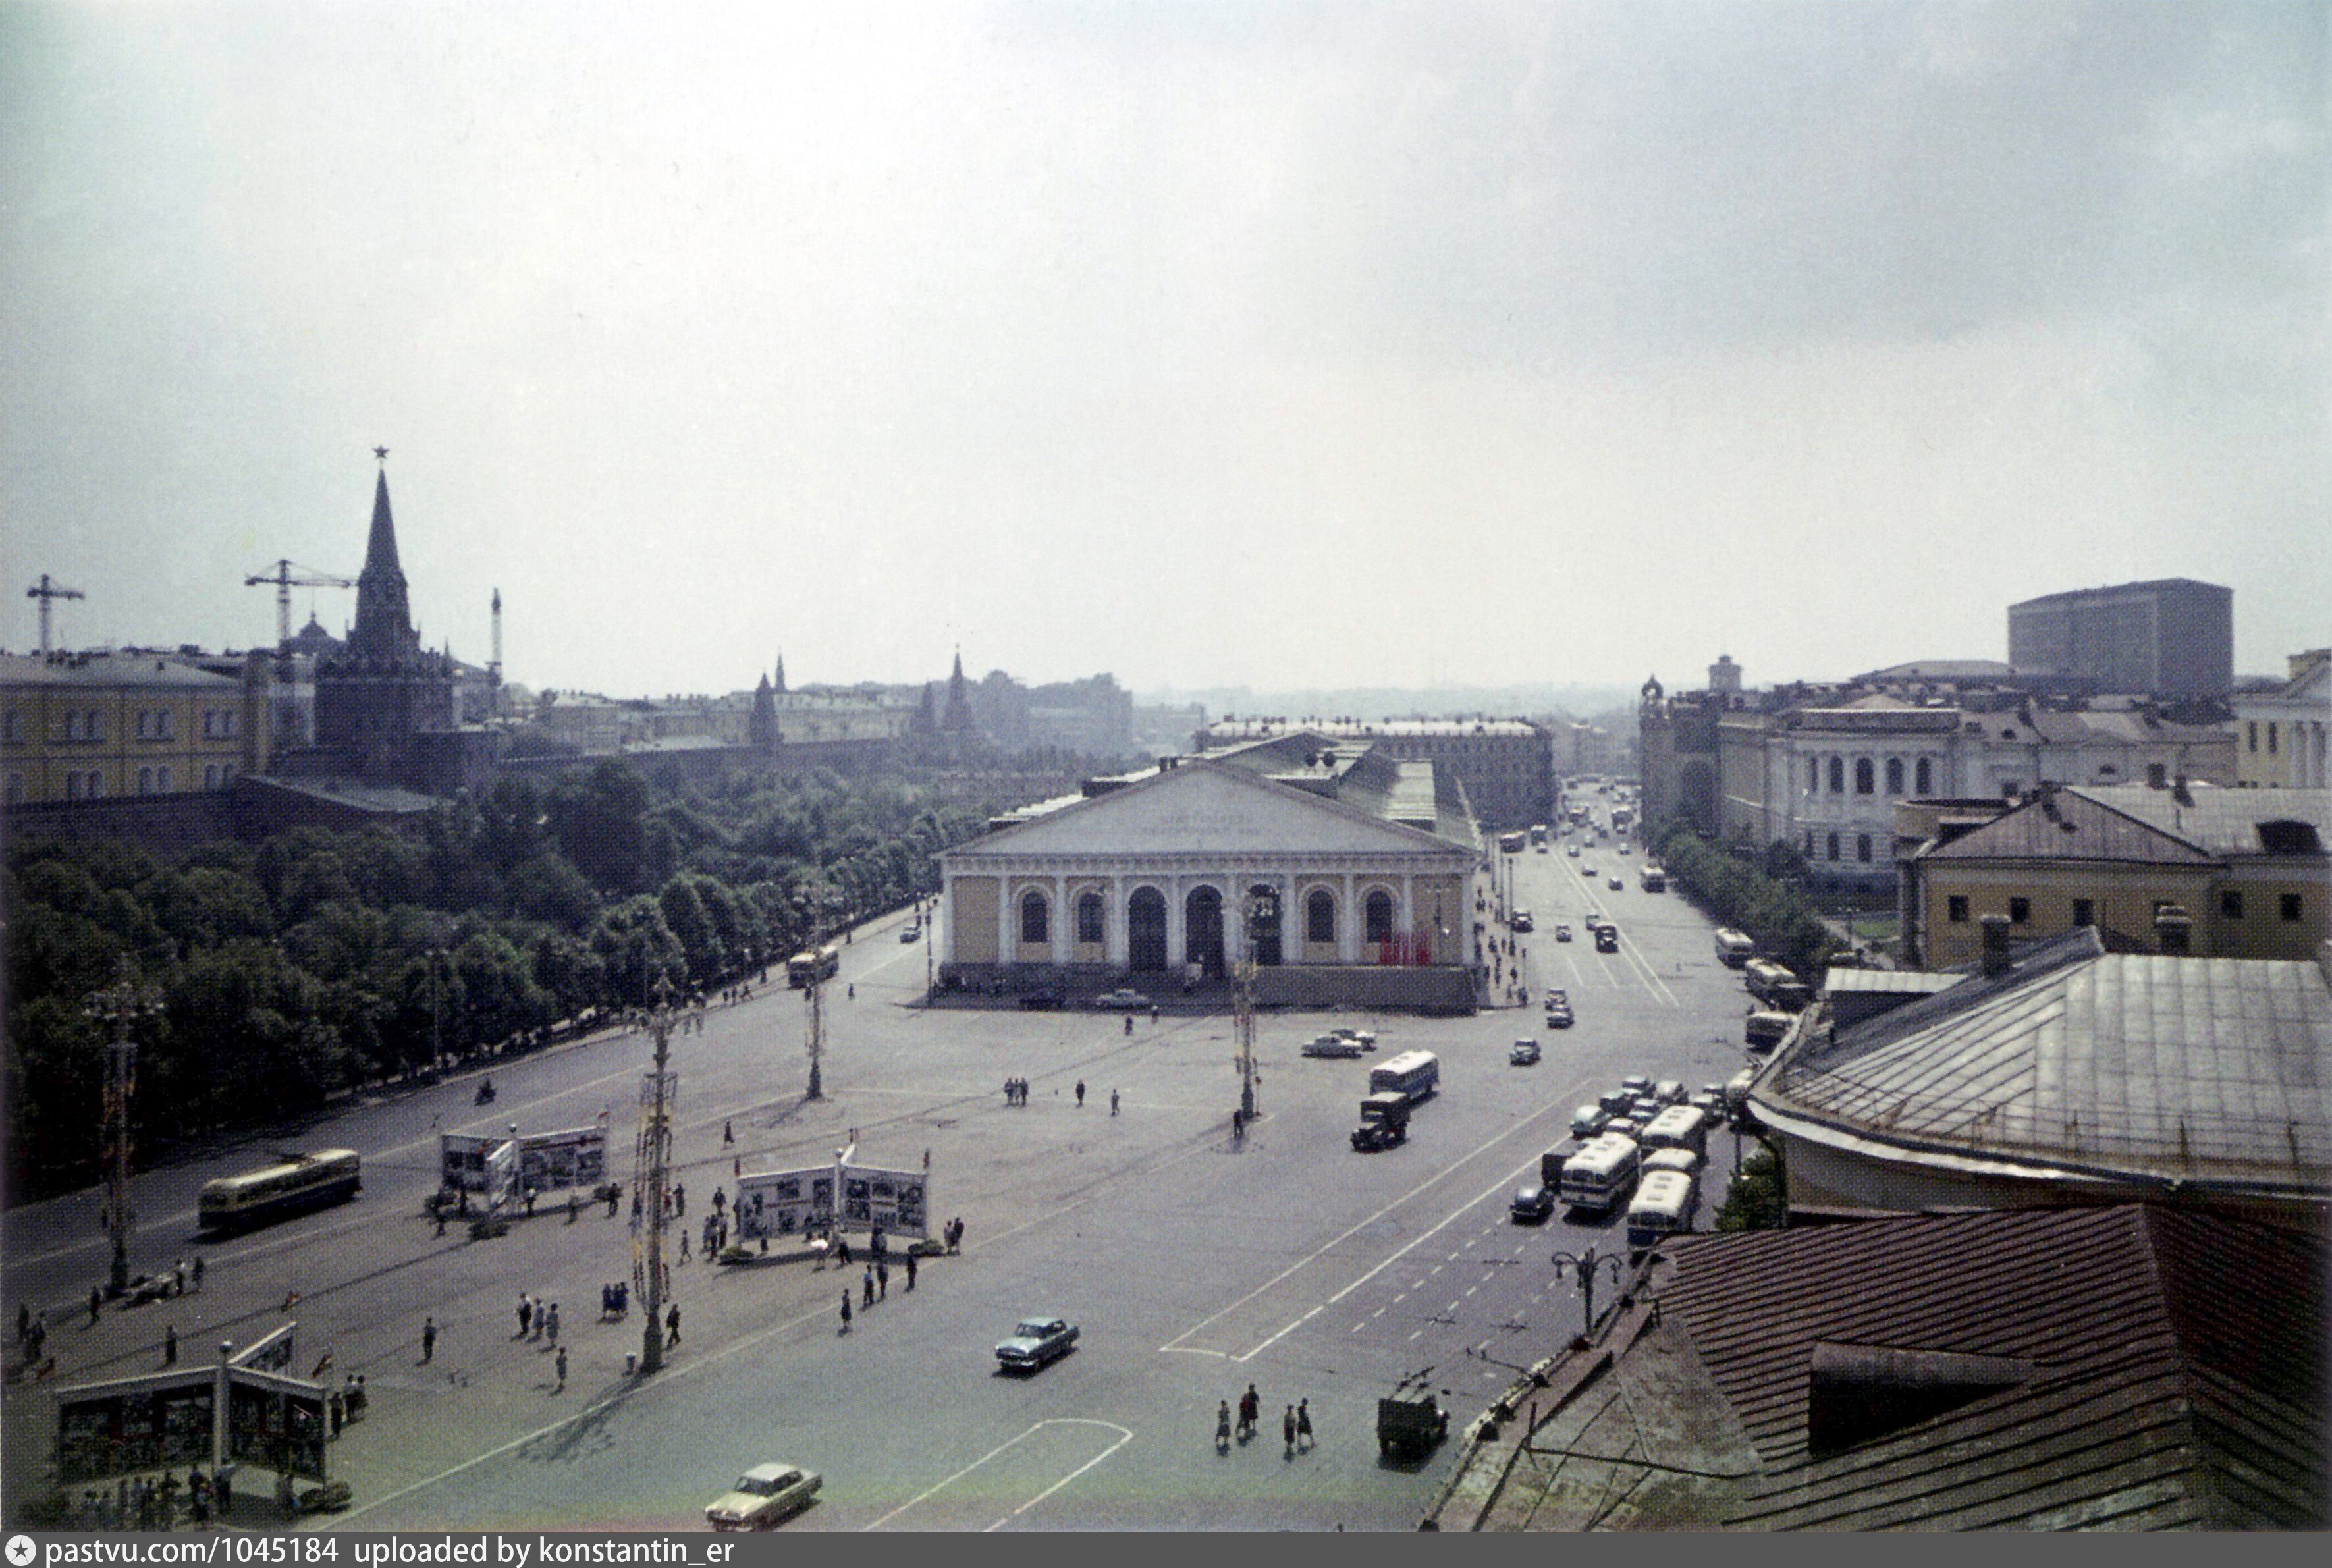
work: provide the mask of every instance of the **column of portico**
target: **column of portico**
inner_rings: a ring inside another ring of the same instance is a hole
[[[1126,904],[1125,878],[1122,873],[1113,873],[1110,880],[1107,907],[1104,917],[1104,945],[1105,960],[1113,969],[1123,970],[1130,966],[1130,923]]]
[[[1053,921],[1050,932],[1052,939],[1052,962],[1056,968],[1066,967],[1070,958],[1071,918],[1067,897],[1068,879],[1065,873],[1056,873],[1054,878]]]
[[[1357,902],[1357,877],[1348,869],[1343,876],[1343,897],[1340,911],[1339,941],[1339,959],[1346,966],[1356,965],[1360,961],[1361,913]]]
[[[1162,873],[1161,876],[1167,900],[1167,961],[1170,970],[1180,970],[1189,962],[1183,904],[1185,877],[1180,870]]]
[[[1404,874],[1402,877],[1402,929],[1407,941],[1403,961],[1413,962],[1414,948],[1419,931],[1419,918],[1415,898],[1414,874]]]

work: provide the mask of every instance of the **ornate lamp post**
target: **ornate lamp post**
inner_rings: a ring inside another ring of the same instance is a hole
[[[642,1176],[641,1200],[645,1223],[643,1303],[645,1309],[641,1369],[645,1374],[658,1372],[664,1364],[664,1328],[660,1320],[663,1303],[663,1234],[671,1141],[672,1102],[676,1085],[667,1070],[672,1024],[670,978],[660,971],[655,987],[655,1003],[647,1018],[654,1045],[652,1083],[644,1086],[648,1117],[641,1136]]]
[[[808,1074],[805,1099],[812,1101],[822,1099],[821,1060],[823,1045],[822,979],[814,968],[805,990],[807,1018],[807,1046],[809,1060]]]
[[[129,1249],[135,1221],[129,1191],[130,1149],[129,1104],[135,1088],[136,1047],[131,1032],[135,1020],[158,1015],[163,1007],[159,990],[139,982],[128,953],[121,957],[117,982],[88,997],[85,1010],[89,1018],[112,1020],[115,1033],[109,1046],[103,1104],[109,1186],[100,1220],[112,1243],[108,1294],[117,1296],[126,1293],[129,1281]]]
[[[1582,1334],[1592,1334],[1595,1319],[1593,1305],[1594,1283],[1599,1268],[1608,1264],[1616,1285],[1625,1277],[1625,1262],[1621,1255],[1600,1255],[1591,1243],[1580,1253],[1555,1252],[1551,1258],[1558,1278],[1568,1269],[1577,1274],[1584,1311]]]

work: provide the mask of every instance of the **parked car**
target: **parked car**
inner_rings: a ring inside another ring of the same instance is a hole
[[[1613,1118],[1604,1128],[1605,1134],[1612,1134],[1635,1139],[1641,1132],[1644,1123],[1631,1115],[1620,1115]]]
[[[1093,1004],[1097,1010],[1145,1010],[1152,1006],[1152,999],[1145,995],[1131,989],[1122,988],[1099,995]]]
[[[1378,1037],[1373,1030],[1347,1027],[1337,1027],[1328,1031],[1337,1037],[1355,1042],[1365,1051],[1372,1051],[1377,1048]]]
[[[731,1489],[706,1508],[706,1516],[714,1532],[768,1528],[808,1506],[823,1483],[819,1475],[795,1465],[773,1462],[750,1468],[739,1477]]]
[[[1513,931],[1518,933],[1527,933],[1534,931],[1534,921],[1532,912],[1526,909],[1516,909],[1513,913],[1510,923]]]
[[[1022,993],[1018,999],[1018,1008],[1027,1010],[1047,1010],[1062,1009],[1066,1004],[1065,995],[1056,988],[1041,988],[1037,990]]]
[[[1559,923],[1554,929],[1554,938],[1559,942],[1568,942],[1572,941],[1572,928],[1568,923]]]
[[[1602,1133],[1611,1119],[1609,1112],[1601,1105],[1581,1105],[1575,1112],[1571,1123],[1570,1130],[1572,1137],[1582,1142]]]
[[[1541,1059],[1540,1046],[1534,1040],[1524,1038],[1515,1041],[1510,1049],[1510,1066],[1531,1066],[1538,1064]]]
[[[902,944],[910,944],[921,939],[922,932],[920,923],[910,923],[901,928],[899,940]]]
[[[1605,1112],[1614,1115],[1622,1114],[1635,1097],[1633,1092],[1625,1088],[1608,1091],[1600,1096],[1600,1105]]]
[[[1513,1219],[1519,1223],[1540,1223],[1551,1218],[1554,1209],[1555,1196],[1546,1186],[1539,1183],[1529,1183],[1519,1188],[1513,1198],[1511,1207]]]
[[[1631,1075],[1622,1079],[1620,1087],[1630,1092],[1630,1098],[1650,1094],[1655,1081],[1647,1075]]]
[[[1060,1317],[1033,1316],[1021,1320],[1011,1335],[995,1348],[1001,1371],[1033,1372],[1071,1351],[1079,1337],[1079,1329]]]
[[[1333,1058],[1356,1058],[1363,1055],[1363,1048],[1358,1042],[1332,1032],[1316,1036],[1301,1047],[1300,1054],[1305,1056]]]

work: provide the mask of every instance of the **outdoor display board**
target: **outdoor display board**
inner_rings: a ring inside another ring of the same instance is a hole
[[[840,1167],[842,1200],[841,1223],[846,1228],[880,1228],[888,1235],[921,1238],[929,1235],[929,1172],[923,1170],[890,1170],[846,1164]]]
[[[503,1206],[515,1197],[520,1181],[521,1151],[519,1143],[508,1137],[441,1133],[441,1185],[447,1190],[481,1195],[489,1212]]]
[[[593,1126],[556,1132],[523,1134],[519,1140],[519,1181],[539,1191],[559,1188],[595,1187],[605,1180],[607,1134],[604,1127]]]
[[[196,1369],[176,1385],[151,1386],[156,1380],[139,1380],[143,1386],[114,1389],[94,1388],[59,1399],[57,1461],[60,1483],[67,1486],[150,1470],[206,1463],[212,1458],[217,1379],[216,1369]]]
[[[797,1236],[826,1229],[835,1219],[836,1168],[829,1165],[791,1171],[747,1173],[737,1181],[733,1215],[737,1238],[746,1241]]]
[[[290,1379],[248,1374],[234,1377],[229,1390],[226,1458],[235,1463],[256,1465],[320,1483],[326,1479],[327,1434],[324,1390]]]

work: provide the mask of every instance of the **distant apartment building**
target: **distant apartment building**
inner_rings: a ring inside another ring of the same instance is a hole
[[[1904,946],[1910,961],[1938,970],[1978,961],[1984,918],[2001,915],[2016,941],[2054,937],[2082,927],[2096,927],[2114,950],[2248,959],[2308,959],[2327,938],[2327,894],[2332,894],[2332,789],[2265,791],[2174,785],[2046,789],[2020,802],[1910,802],[1897,814]]]
[[[171,654],[122,651],[0,656],[0,763],[8,803],[32,805],[225,790],[238,775],[264,771],[270,757],[268,655],[248,655],[239,676],[213,673]]]
[[[1247,719],[1225,718],[1197,731],[1193,748],[1202,753],[1300,731],[1339,741],[1354,741],[1371,743],[1387,760],[1431,762],[1461,782],[1477,821],[1487,827],[1515,828],[1550,820],[1554,797],[1553,737],[1546,728],[1525,720],[1455,719],[1384,721]]]
[[[2008,613],[2010,662],[2019,674],[2080,682],[2092,691],[2181,699],[2222,697],[2232,686],[2232,593],[2226,588],[2182,578],[2052,594],[2010,606]]]
[[[2231,701],[2235,725],[2237,783],[2245,788],[2323,789],[2332,785],[2332,773],[2327,773],[2327,731],[2332,731],[2332,648],[2319,648],[2290,655],[2289,679],[2279,689],[2236,693]]]
[[[1872,892],[1896,885],[1896,804],[1918,798],[2021,798],[2043,784],[2172,784],[2182,779],[2234,785],[2234,737],[2226,727],[2167,720],[2151,704],[2115,700],[2076,705],[1998,686],[1956,688],[1934,682],[1901,682],[1886,687],[1785,688],[1754,694],[1716,717],[1720,834],[1727,840],[1796,845],[1818,881]]]

